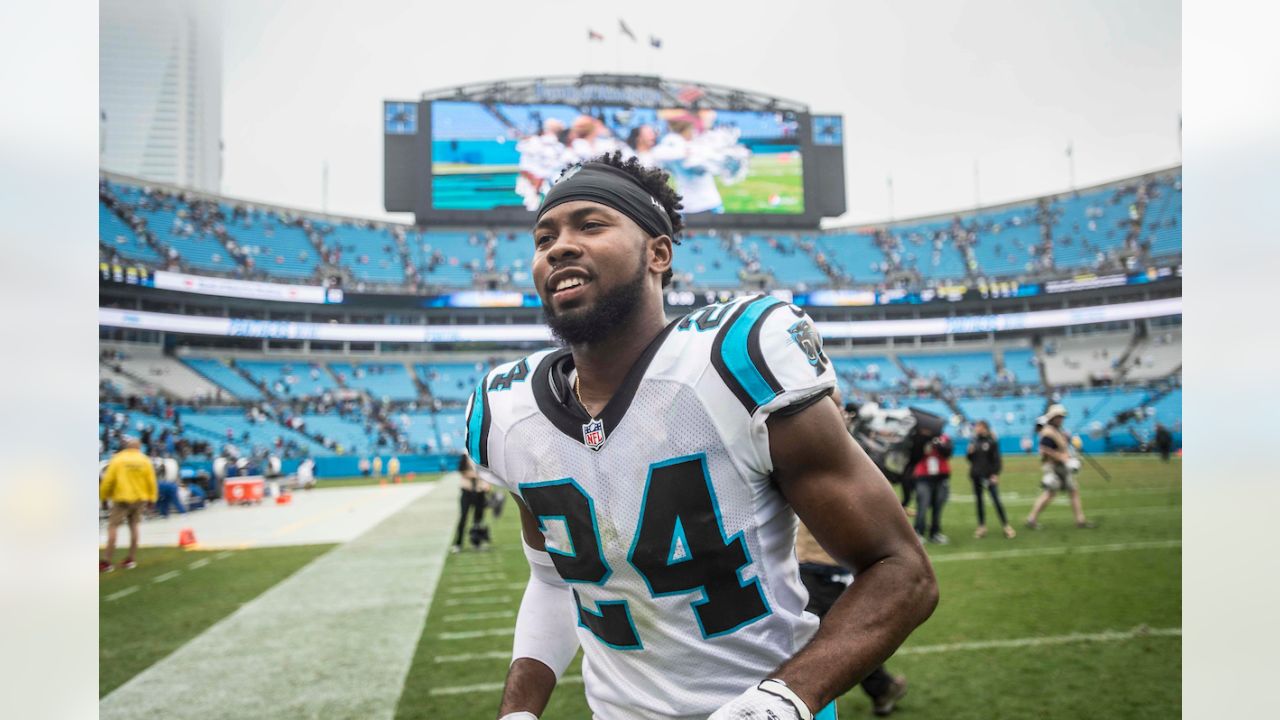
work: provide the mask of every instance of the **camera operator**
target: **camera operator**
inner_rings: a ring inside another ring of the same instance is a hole
[[[1039,429],[1040,447],[1043,474],[1042,483],[1044,490],[1035,503],[1026,521],[1027,528],[1039,529],[1038,516],[1053,499],[1057,492],[1065,490],[1070,493],[1070,499],[1077,527],[1083,529],[1094,528],[1094,524],[1087,521],[1083,512],[1078,485],[1074,477],[1080,468],[1080,460],[1073,456],[1073,448],[1069,433],[1062,429],[1067,412],[1062,404],[1053,404],[1042,418],[1043,426]]]
[[[998,440],[994,435],[987,421],[979,419],[974,426],[974,432],[966,452],[970,465],[970,476],[974,494],[978,521],[974,537],[980,539],[985,537],[987,533],[985,519],[984,496],[988,491],[1001,523],[1005,537],[1011,539],[1015,537],[1016,533],[1009,523],[1002,503],[999,496],[998,485],[999,475],[1002,471],[1002,458]]]
[[[948,544],[949,538],[942,533],[941,518],[943,509],[949,497],[949,486],[950,470],[948,461],[953,451],[952,442],[948,435],[942,434],[929,441],[924,450],[924,455],[915,466],[912,474],[916,482],[916,490],[918,498],[918,510],[915,520],[915,530],[922,540],[939,544]]]

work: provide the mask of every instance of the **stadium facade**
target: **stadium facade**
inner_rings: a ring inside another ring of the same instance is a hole
[[[548,344],[528,265],[532,247],[515,193],[503,185],[519,158],[450,124],[430,147],[432,167],[515,206],[489,215],[469,208],[430,223],[404,224],[328,215],[230,198],[127,175],[104,173],[100,184],[100,318],[103,453],[123,433],[146,429],[183,438],[187,466],[200,467],[230,447],[246,455],[317,456],[320,475],[354,474],[359,457],[399,455],[406,470],[446,467],[462,447],[464,400],[489,367]],[[672,317],[741,293],[766,292],[801,306],[817,321],[849,399],[919,407],[948,418],[950,433],[962,437],[973,420],[989,419],[1007,452],[1025,451],[1034,420],[1049,402],[1062,401],[1091,452],[1144,449],[1159,421],[1181,435],[1181,168],[1174,167],[1071,192],[922,218],[826,230],[754,220],[768,204],[693,228],[675,251],[675,280],[666,299]],[[426,132],[441,112],[491,125],[515,141],[561,117],[565,127],[586,116],[613,138],[647,123],[685,122],[691,115],[617,109],[616,86],[585,75],[574,83],[512,84],[497,98],[493,85],[435,94],[419,102],[459,102],[461,106],[387,106],[387,136]],[[834,127],[802,106],[769,108],[769,99],[725,89],[639,79],[633,83],[661,95],[641,105],[660,106],[674,98],[702,113],[706,130],[727,129],[766,167],[793,173],[783,155],[805,164],[818,137]],[[424,197],[456,203],[461,185],[452,179]],[[583,86],[608,97],[568,97],[564,88]]]

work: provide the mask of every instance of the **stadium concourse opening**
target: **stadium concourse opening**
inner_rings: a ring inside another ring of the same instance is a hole
[[[102,576],[103,717],[258,717],[268,696],[297,716],[493,717],[527,570],[513,513],[492,520],[492,550],[447,554],[457,509],[456,473],[468,439],[468,401],[475,388],[501,380],[490,371],[545,346],[550,339],[531,273],[531,213],[563,164],[614,150],[670,172],[689,212],[666,296],[666,315],[708,318],[736,297],[762,292],[799,307],[814,320],[846,401],[888,413],[910,407],[937,416],[953,444],[950,472],[963,479],[971,442],[986,442],[1005,456],[999,482],[1004,506],[1019,526],[1043,489],[1041,418],[1060,405],[1071,450],[1093,460],[1080,471],[1094,534],[1077,533],[1065,506],[1049,505],[1031,531],[986,539],[969,508],[981,506],[981,487],[951,496],[949,535],[927,546],[949,603],[902,648],[892,665],[929,687],[961,688],[932,698],[932,712],[1077,717],[1105,706],[1117,715],[1177,712],[1180,622],[1182,170],[1171,166],[1089,187],[919,218],[822,229],[819,221],[845,212],[843,117],[746,90],[646,76],[587,75],[467,85],[384,103],[385,208],[415,214],[415,223],[376,221],[232,198],[110,172],[99,177],[100,307],[99,456],[106,462],[134,436],[181,508],[200,495],[206,509],[144,521],[138,570]],[[1001,678],[970,672],[977,656],[1020,678],[1057,677],[1092,691],[1043,706],[1036,697],[1001,693]],[[262,479],[265,488],[315,485],[288,504],[230,505],[222,490],[237,478]],[[586,717],[580,691],[555,694],[547,717]],[[850,693],[838,703],[843,713],[865,712],[865,700]],[[200,540],[189,552],[173,548],[186,528]],[[570,689],[583,679],[576,660],[560,682]],[[1099,687],[1097,673],[1132,679]],[[195,683],[211,671],[235,682]],[[991,433],[973,440],[979,420]]]

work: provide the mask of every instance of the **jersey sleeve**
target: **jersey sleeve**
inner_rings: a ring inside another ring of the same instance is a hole
[[[796,306],[766,296],[744,303],[727,322],[712,348],[712,363],[730,390],[750,416],[750,440],[758,470],[767,473],[772,471],[766,422],[771,415],[797,412],[829,395],[836,386],[836,374],[822,346],[822,340],[812,319]]]
[[[510,418],[511,385],[525,380],[528,376],[526,359],[517,362],[499,366],[483,376],[467,402],[465,445],[465,452],[475,467],[478,477],[488,484],[508,490],[514,490],[507,478],[505,459],[505,439],[508,422],[504,422],[504,417]]]

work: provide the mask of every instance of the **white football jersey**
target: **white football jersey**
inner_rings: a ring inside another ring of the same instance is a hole
[[[766,419],[774,412],[796,412],[828,395],[837,380],[811,320],[798,308],[765,295],[705,307],[671,324],[647,348],[598,419],[589,417],[573,395],[569,349],[546,350],[490,371],[471,398],[467,421],[467,452],[495,481],[517,495],[538,519],[556,569],[574,591],[587,699],[597,719],[702,718],[764,677],[801,648],[817,629],[818,619],[804,611],[807,601],[794,552],[796,518],[773,482]]]

